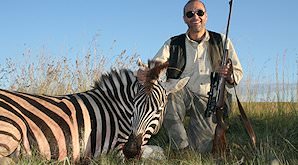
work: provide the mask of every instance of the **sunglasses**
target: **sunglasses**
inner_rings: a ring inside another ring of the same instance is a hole
[[[201,17],[202,16],[205,14],[203,10],[198,10],[196,11],[189,11],[185,13],[187,14],[185,14],[187,18],[192,18],[196,13],[196,15]]]

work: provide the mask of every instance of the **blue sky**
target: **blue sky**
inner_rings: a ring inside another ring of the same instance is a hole
[[[42,49],[46,49],[45,53],[56,58],[63,56],[74,59],[78,56],[84,56],[86,51],[92,46],[92,41],[96,40],[98,46],[104,54],[111,56],[119,55],[122,50],[127,50],[128,54],[138,53],[143,60],[151,59],[169,37],[185,32],[187,28],[182,19],[182,9],[186,1],[180,0],[157,0],[143,1],[139,0],[111,1],[80,0],[75,1],[51,0],[28,0],[24,1],[8,0],[2,0],[0,7],[0,19],[1,23],[0,38],[0,65],[4,66],[6,58],[22,61],[24,52],[29,51],[34,56],[40,54]],[[232,17],[229,35],[233,42],[244,69],[245,74],[257,79],[275,80],[276,65],[280,71],[284,69],[286,79],[291,82],[297,82],[298,66],[298,13],[297,9],[298,1],[292,0],[279,1],[281,0],[263,1],[254,0],[246,1],[234,0]],[[228,0],[219,1],[205,1],[208,13],[208,20],[207,29],[225,33],[228,11]]]

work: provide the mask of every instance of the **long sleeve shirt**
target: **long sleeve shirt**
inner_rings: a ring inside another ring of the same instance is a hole
[[[185,45],[186,49],[186,65],[184,71],[179,78],[190,77],[190,78],[186,86],[193,92],[203,96],[207,96],[207,94],[210,90],[210,75],[213,70],[212,67],[210,57],[208,54],[209,38],[209,34],[206,30],[206,34],[202,41],[199,43],[190,39],[186,33]],[[241,65],[232,43],[229,38],[227,41],[228,57],[232,59],[233,69],[236,84],[238,84],[243,77],[243,73]],[[170,54],[170,47],[171,39],[168,39],[164,44],[155,56],[154,59],[158,61],[164,62],[169,60]],[[174,83],[178,81],[173,80],[169,80],[169,83]],[[225,36],[221,33],[223,41],[225,40]],[[227,88],[231,88],[231,85],[226,85]]]

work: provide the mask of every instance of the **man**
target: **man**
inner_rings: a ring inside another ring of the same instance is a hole
[[[230,40],[228,39],[227,47],[228,51],[228,57],[231,59],[233,68],[230,63],[223,67],[220,67],[220,64],[225,36],[221,34],[206,30],[206,25],[208,16],[204,3],[198,0],[191,0],[186,3],[183,12],[183,19],[188,27],[187,33],[172,37],[167,41],[158,52],[154,59],[162,62],[169,61],[169,66],[166,74],[168,83],[174,83],[181,78],[190,77],[186,86],[181,90],[169,95],[167,107],[164,121],[164,125],[170,138],[172,148],[180,150],[190,148],[200,152],[210,152],[212,148],[212,141],[214,137],[216,123],[214,114],[209,117],[205,117],[204,114],[208,98],[207,94],[210,90],[210,76],[211,72],[215,71],[225,78],[227,88],[232,88],[234,84],[238,84],[242,77],[242,68],[236,53]],[[145,70],[139,70],[137,75],[140,82],[144,80],[144,74]],[[187,132],[184,125],[186,114],[190,115]],[[227,100],[225,108],[228,113],[230,107],[229,102],[231,100]],[[232,73],[232,72],[234,72],[234,79]]]

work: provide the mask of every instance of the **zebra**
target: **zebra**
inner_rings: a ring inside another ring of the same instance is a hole
[[[37,95],[0,89],[0,157],[18,156],[21,153],[29,155],[35,150],[48,160],[62,160],[67,157],[71,157],[74,162],[89,158],[96,158],[102,154],[106,154],[115,150],[128,159],[140,157],[142,148],[148,141],[152,135],[158,132],[162,123],[166,104],[168,91],[161,84],[158,80],[160,72],[168,67],[168,63],[162,63],[155,61],[149,61],[149,70],[145,84],[139,83],[133,71],[128,69],[114,70],[101,76],[100,80],[96,81],[92,89],[85,92],[70,94],[62,96],[57,96]]]

